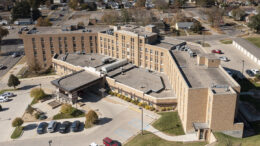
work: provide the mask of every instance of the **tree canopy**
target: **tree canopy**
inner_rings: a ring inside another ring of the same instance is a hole
[[[16,4],[13,8],[11,12],[13,22],[14,21],[17,19],[22,18],[31,18],[31,12],[30,8],[31,10],[30,4],[26,1],[22,1],[17,3]]]
[[[260,33],[260,14],[256,15],[252,17],[251,18],[249,24],[247,25],[258,33]]]
[[[18,86],[20,83],[19,79],[15,76],[12,74],[11,74],[8,81],[8,86],[10,87],[14,87],[15,89],[17,85]]]
[[[134,5],[137,7],[145,7],[146,0],[137,0],[136,4]]]

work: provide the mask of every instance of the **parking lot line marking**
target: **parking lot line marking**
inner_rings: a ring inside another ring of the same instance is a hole
[[[128,108],[139,113],[142,112],[140,110],[135,108],[131,106],[128,106]]]
[[[115,134],[125,138],[128,138],[132,135],[131,132],[127,131],[129,130],[123,129],[116,129],[114,132]]]

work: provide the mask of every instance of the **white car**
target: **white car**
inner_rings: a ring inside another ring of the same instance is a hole
[[[10,92],[6,92],[1,95],[2,96],[9,97],[13,97],[14,95],[14,94]]]
[[[251,69],[251,70],[254,74],[255,75],[260,73],[259,69]]]
[[[8,97],[4,96],[0,96],[0,102],[6,102],[10,99]]]
[[[97,146],[99,145],[93,142],[88,146]]]
[[[230,60],[225,56],[221,56],[221,57],[218,58],[222,61],[225,61],[226,62]]]

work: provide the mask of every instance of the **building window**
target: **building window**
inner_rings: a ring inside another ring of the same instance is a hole
[[[92,40],[92,36],[89,36],[89,40]]]

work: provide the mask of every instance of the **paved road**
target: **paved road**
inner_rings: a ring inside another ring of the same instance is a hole
[[[2,64],[6,67],[4,69],[0,70],[0,78],[8,72],[21,58],[21,56],[14,58],[9,55],[10,56],[0,56],[0,64]]]

